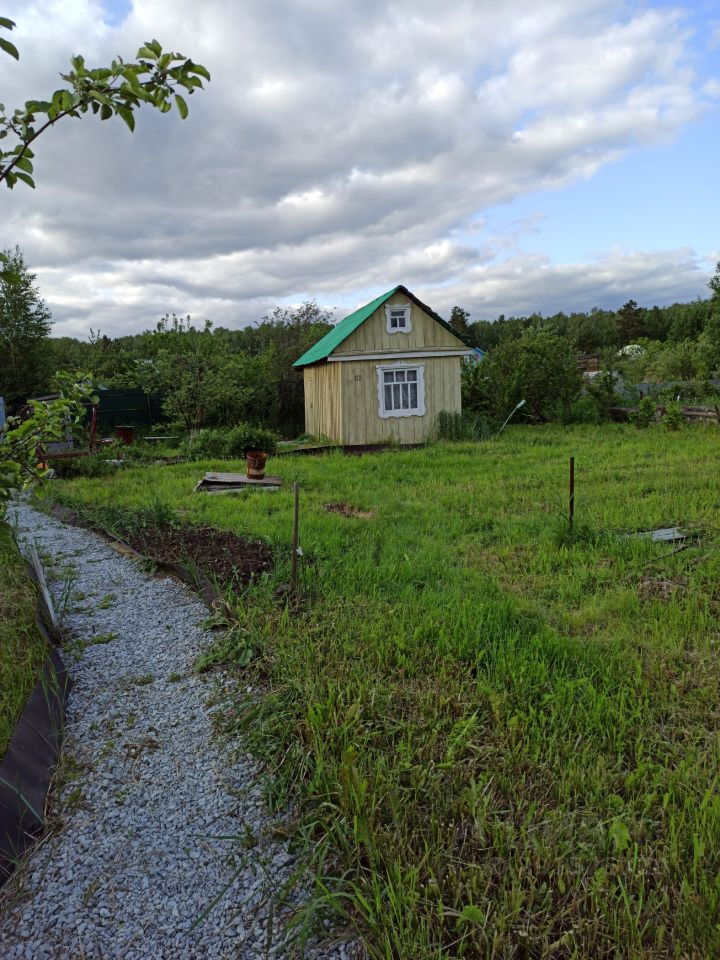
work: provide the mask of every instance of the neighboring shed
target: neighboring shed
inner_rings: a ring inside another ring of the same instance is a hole
[[[363,445],[393,440],[403,444],[421,443],[427,440],[439,411],[459,412],[461,408],[460,380],[462,359],[473,353],[451,326],[403,286],[397,286],[343,319],[294,363],[304,369],[306,432],[347,445]]]

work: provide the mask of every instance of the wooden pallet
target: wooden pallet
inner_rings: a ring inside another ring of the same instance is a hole
[[[261,479],[251,478],[244,474],[228,473],[217,473],[209,472],[195,485],[194,492],[203,491],[209,493],[226,493],[251,487],[270,490],[277,490],[283,483],[282,478],[267,476]]]

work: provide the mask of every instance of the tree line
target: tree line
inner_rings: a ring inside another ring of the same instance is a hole
[[[13,279],[0,278],[0,392],[11,410],[32,396],[51,391],[56,370],[89,370],[99,387],[129,387],[163,394],[166,417],[188,430],[247,422],[262,424],[286,436],[298,435],[304,428],[303,374],[291,364],[334,325],[334,317],[312,300],[292,309],[279,307],[250,326],[233,330],[169,313],[144,333],[113,338],[93,330],[87,340],[52,336],[52,317],[20,248],[4,251]],[[467,409],[499,416],[513,401],[526,400],[528,414],[538,420],[555,418],[579,397],[583,384],[577,354],[599,354],[602,367],[622,374],[624,381],[707,379],[720,371],[720,265],[709,283],[711,297],[664,307],[641,307],[632,299],[615,311],[601,309],[548,316],[500,317],[494,321],[471,321],[469,312],[458,305],[451,310],[450,324],[470,344],[488,352],[482,363],[464,371],[463,402]]]

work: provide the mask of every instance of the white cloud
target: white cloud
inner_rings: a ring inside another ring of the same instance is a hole
[[[557,188],[589,176],[633,147],[662,142],[699,114],[713,88],[694,75],[689,35],[678,9],[631,9],[620,0],[551,0],[541,5],[449,0],[441,7],[433,0],[369,0],[340,4],[327,0],[281,0],[265,5],[227,0],[138,0],[120,26],[109,26],[95,0],[9,0],[22,56],[21,65],[2,63],[5,104],[51,91],[73,51],[98,64],[120,52],[128,55],[151,36],[207,65],[214,77],[207,90],[192,97],[188,121],[143,110],[133,137],[118,122],[74,121],[49,133],[38,149],[36,194],[18,188],[0,196],[0,244],[22,243],[58,322],[56,332],[84,332],[90,325],[114,334],[144,328],[170,309],[234,326],[255,319],[279,300],[305,295],[346,303],[358,291],[403,282],[423,290],[431,303],[445,299],[494,312],[520,311],[535,282],[550,279],[527,309],[543,308],[549,295],[611,294],[634,269],[640,284],[671,254],[610,255],[593,265],[560,267],[507,251],[507,238],[479,233],[465,242],[484,209],[541,188]],[[700,293],[691,254],[683,253],[677,284]]]

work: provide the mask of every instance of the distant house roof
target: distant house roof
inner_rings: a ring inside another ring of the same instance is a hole
[[[401,293],[406,296],[432,318],[460,340],[466,342],[464,337],[455,330],[435,312],[422,302],[403,285],[398,285],[347,316],[302,355],[292,366],[299,367],[309,365],[324,360],[367,319],[394,294]]]

